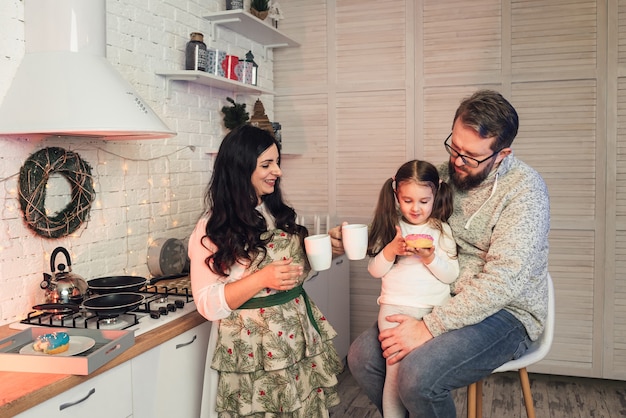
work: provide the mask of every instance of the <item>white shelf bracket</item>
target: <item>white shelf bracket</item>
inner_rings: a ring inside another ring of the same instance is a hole
[[[268,51],[270,49],[283,47],[287,47],[289,45],[286,43],[281,43],[277,44],[273,44],[265,45],[263,47],[263,57],[262,57],[264,61],[267,61]]]
[[[177,76],[168,75],[164,75],[166,83],[166,97],[170,99],[170,86],[172,81],[195,81],[199,78],[196,76],[183,76],[175,75]]]
[[[170,97],[170,86],[172,79],[170,76],[165,76],[166,97],[167,98],[169,99]]]
[[[228,18],[230,19],[226,19],[214,20],[210,21],[211,25],[210,37],[211,41],[215,41],[217,38],[216,29],[219,25],[223,24],[232,23],[237,23],[241,22],[241,18]]]

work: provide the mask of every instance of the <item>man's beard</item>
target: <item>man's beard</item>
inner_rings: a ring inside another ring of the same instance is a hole
[[[456,172],[454,163],[449,161],[448,164],[449,168],[450,178],[455,188],[461,191],[468,191],[475,188],[483,182],[487,178],[493,167],[494,162],[493,160],[486,164],[480,172],[473,174],[468,174],[467,172],[465,177],[461,178],[461,176]]]

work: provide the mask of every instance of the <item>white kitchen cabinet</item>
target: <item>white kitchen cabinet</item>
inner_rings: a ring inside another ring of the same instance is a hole
[[[206,322],[132,359],[132,386],[133,418],[142,418],[175,417],[182,418],[195,418],[200,416],[200,409],[203,387],[204,369],[211,323]]]
[[[123,418],[132,416],[131,363],[126,362],[60,394],[16,416],[20,418],[39,418],[43,417],[50,418],[82,418],[86,417],[95,418]]]
[[[342,256],[334,258],[330,269],[319,272],[313,272],[310,278],[304,283],[304,287],[308,295],[316,304],[333,327],[334,327],[338,334],[333,342],[339,354],[340,358],[344,359],[347,355],[350,343],[350,263],[346,256]]]

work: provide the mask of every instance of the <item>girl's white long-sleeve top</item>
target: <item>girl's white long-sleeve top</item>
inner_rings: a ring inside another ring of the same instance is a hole
[[[410,234],[428,234],[434,237],[435,258],[429,265],[425,265],[417,256],[397,256],[397,262],[386,260],[382,251],[370,259],[368,265],[368,271],[374,278],[382,278],[381,294],[378,300],[378,304],[390,304],[424,308],[428,308],[439,305],[450,298],[450,285],[459,275],[459,266],[456,254],[456,245],[449,224],[443,223],[444,234],[428,224],[414,225],[401,221],[400,226],[403,236]]]

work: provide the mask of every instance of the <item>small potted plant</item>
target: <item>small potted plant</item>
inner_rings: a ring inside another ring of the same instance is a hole
[[[269,4],[270,0],[252,0],[250,7],[250,13],[258,18],[262,20],[266,19],[269,13]]]
[[[231,98],[227,96],[226,100],[231,103],[231,106],[223,106],[221,110],[224,115],[224,124],[227,129],[231,130],[237,127],[245,124],[249,119],[249,113],[245,109],[247,104],[243,103],[237,103]]]

